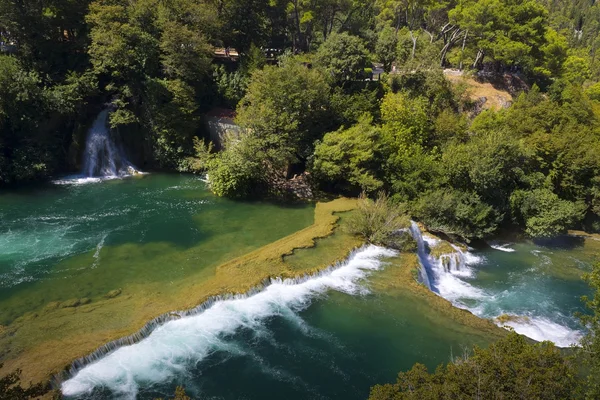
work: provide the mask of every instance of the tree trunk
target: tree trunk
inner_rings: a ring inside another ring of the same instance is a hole
[[[479,49],[474,63],[473,62],[473,67],[474,69],[478,67],[483,61],[485,54],[483,50],[481,49]]]
[[[460,59],[459,68],[461,70],[463,69],[463,65],[464,49],[465,49],[468,32],[468,30],[466,30],[465,33],[463,40],[461,51],[461,55]]]
[[[408,32],[410,32],[411,39],[413,43],[411,55],[411,59],[414,59],[415,57],[416,48],[417,40],[417,36],[414,36],[412,30]]]

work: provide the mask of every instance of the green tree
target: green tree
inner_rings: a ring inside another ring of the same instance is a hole
[[[528,343],[527,339],[515,333],[510,333],[504,338],[484,349],[475,346],[472,355],[459,358],[446,365],[441,365],[431,374],[423,364],[415,364],[411,370],[399,373],[396,384],[376,385],[371,389],[370,400],[390,400],[413,399],[425,400],[476,399],[540,399],[547,400],[572,398],[578,383],[575,366],[572,359],[564,356],[551,342],[532,344]]]
[[[306,67],[294,59],[287,59],[279,66],[268,66],[252,74],[245,97],[240,102],[237,112],[237,122],[244,128],[250,131],[255,135],[262,138],[274,148],[285,148],[289,154],[305,159],[312,153],[314,140],[320,137],[329,127],[329,113],[328,94],[330,90],[328,84],[320,71]],[[293,157],[289,161],[294,161]]]
[[[592,400],[600,397],[600,299],[600,263],[596,263],[589,274],[583,276],[593,291],[593,295],[591,298],[584,295],[583,300],[590,314],[586,314],[580,315],[581,321],[588,329],[587,333],[580,342],[579,354],[588,370],[584,386],[584,394],[586,399]]]
[[[424,194],[412,205],[413,214],[426,225],[429,230],[442,232],[450,236],[457,237],[467,241],[475,238],[479,239],[489,236],[495,232],[502,217],[494,208],[482,201],[476,193],[449,189],[439,189]]]
[[[314,61],[316,66],[323,68],[331,77],[334,82],[339,84],[347,80],[354,80],[362,77],[365,69],[369,64],[368,54],[365,46],[362,40],[358,37],[345,33],[337,33],[329,36],[327,40],[320,46],[315,55]]]
[[[216,30],[216,15],[213,8],[202,2],[141,0],[134,2],[119,0],[96,0],[90,6],[90,10],[86,18],[90,28],[91,43],[89,50],[94,73],[103,84],[102,89],[112,97],[115,111],[111,116],[111,126],[142,126],[136,131],[147,132],[153,149],[152,159],[161,167],[174,168],[180,159],[191,151],[192,137],[197,131],[197,99],[210,70],[211,48],[208,43],[211,36]]]
[[[584,207],[580,204],[561,199],[549,189],[541,188],[533,190],[516,190],[511,196],[510,200],[513,217],[524,226],[526,234],[532,237],[551,237],[566,233],[569,228],[573,228],[582,220]]]
[[[210,188],[218,196],[234,198],[247,198],[262,195],[268,190],[268,178],[267,169],[273,167],[269,162],[269,156],[261,141],[253,135],[248,134],[239,138],[230,138],[225,145],[225,150],[211,156],[207,159],[205,154],[199,154],[200,157],[204,157],[204,165],[208,175]]]
[[[473,63],[473,67],[481,67],[486,57],[506,65],[519,65],[531,70],[540,58],[537,52],[545,43],[547,10],[535,0],[510,0],[506,1],[496,0],[471,0],[459,3],[455,8],[449,12],[450,20],[461,28],[464,32],[468,32],[468,42],[473,46],[477,53]]]
[[[383,68],[385,72],[391,72],[392,63],[396,60],[397,54],[398,39],[397,34],[391,27],[385,27],[379,34],[376,46],[376,53],[379,61],[383,64]]]
[[[340,186],[351,192],[361,190],[371,193],[381,188],[383,183],[375,176],[379,162],[380,132],[379,128],[372,126],[372,118],[364,116],[358,124],[348,129],[343,129],[325,134],[322,141],[316,144],[311,171],[314,177],[327,187],[333,187]]]

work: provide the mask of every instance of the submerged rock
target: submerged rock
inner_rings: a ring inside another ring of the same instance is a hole
[[[85,305],[91,303],[91,299],[89,298],[82,298],[78,299],[72,299],[61,302],[59,307],[62,308],[68,308],[77,307],[81,305]]]
[[[108,299],[114,298],[118,296],[122,293],[122,290],[120,289],[116,289],[108,292],[104,297]]]

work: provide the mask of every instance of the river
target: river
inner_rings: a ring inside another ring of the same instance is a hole
[[[456,314],[415,282],[410,272],[417,260],[377,247],[365,247],[354,254],[348,261],[315,276],[294,280],[273,280],[260,292],[218,302],[200,313],[167,322],[137,344],[117,349],[67,377],[62,387],[68,398],[131,398],[150,399],[172,395],[176,386],[183,385],[192,397],[221,399],[308,398],[339,399],[364,399],[373,384],[393,381],[396,373],[420,362],[432,368],[476,344],[484,346],[501,336],[503,331],[467,313]],[[0,194],[0,324],[4,325],[2,360],[10,360],[23,351],[38,354],[41,345],[47,358],[60,350],[59,341],[77,346],[81,340],[100,341],[105,331],[118,332],[173,301],[191,280],[202,282],[215,274],[215,266],[309,226],[313,221],[313,206],[234,202],[213,197],[199,178],[193,176],[154,174],[93,182],[70,180]],[[569,238],[553,242],[494,243],[494,247],[462,250],[462,266],[442,272],[430,270],[434,292],[484,319],[509,314],[516,330],[536,339],[551,339],[563,346],[577,340],[583,330],[572,313],[583,310],[579,297],[589,292],[580,275],[589,269],[598,249],[597,241]],[[320,241],[316,249],[303,250],[315,264],[336,242],[334,237]],[[437,238],[426,238],[427,252],[435,247]]]

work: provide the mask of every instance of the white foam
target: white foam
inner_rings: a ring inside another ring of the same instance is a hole
[[[86,177],[77,175],[75,176],[69,176],[59,179],[51,181],[53,184],[60,185],[82,185],[101,182],[105,180],[118,179],[118,176],[110,176],[99,178],[101,177]]]
[[[96,387],[104,387],[110,389],[115,395],[126,398],[135,398],[140,383],[165,382],[184,371],[189,364],[196,364],[212,353],[219,350],[228,351],[228,347],[223,338],[243,327],[258,330],[266,318],[278,315],[294,319],[300,318],[296,313],[307,307],[315,296],[321,295],[331,289],[351,294],[365,293],[367,289],[359,283],[369,271],[379,269],[382,264],[379,258],[396,255],[395,251],[375,246],[369,246],[354,254],[341,268],[328,271],[313,278],[304,281],[276,280],[262,291],[252,296],[220,301],[202,313],[170,322],[158,328],[145,339],[136,344],[118,349],[97,362],[85,367],[72,378],[64,382],[61,388],[64,395],[71,396],[81,396],[89,393]]]
[[[506,243],[508,244],[490,244],[490,247],[496,250],[497,250],[505,252],[515,252],[516,250],[512,248],[508,247],[512,244]]]
[[[84,185],[105,182],[103,181],[108,181],[133,177],[137,175],[147,175],[149,172],[138,171],[136,170],[134,174],[125,173],[117,175],[107,175],[99,177],[92,177],[81,175],[72,175],[51,181],[53,184],[60,185]]]
[[[498,323],[499,326],[510,326],[518,333],[526,336],[537,341],[553,341],[557,347],[568,347],[578,343],[581,339],[583,335],[581,331],[575,330],[545,318],[537,317],[528,317],[502,323]]]

